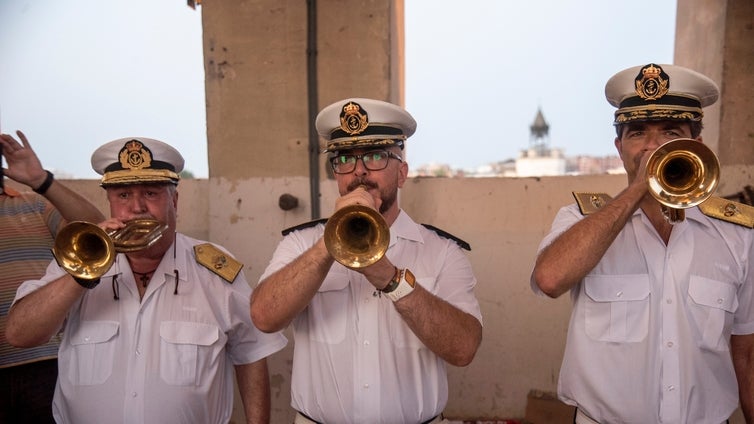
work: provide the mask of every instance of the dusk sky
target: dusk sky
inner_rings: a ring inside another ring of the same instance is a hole
[[[440,0],[406,0],[406,107],[418,121],[417,133],[408,141],[407,156],[411,167],[443,162],[455,168],[470,168],[515,157],[530,144],[529,127],[540,107],[550,127],[549,145],[563,149],[567,156],[586,154],[599,156],[614,155],[612,117],[613,110],[604,99],[604,84],[611,75],[626,67],[648,63],[673,63],[676,0],[637,0],[629,3],[598,0],[547,1],[470,0],[463,2]],[[186,169],[201,178],[208,177],[202,48],[201,5],[194,11],[182,0],[91,1],[87,0],[1,0],[0,9],[0,132],[25,131],[45,166],[64,177],[97,178],[89,163],[90,153],[103,142],[126,136],[145,136],[165,140],[180,150],[186,158]]]

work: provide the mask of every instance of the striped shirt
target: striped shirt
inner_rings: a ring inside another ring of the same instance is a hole
[[[55,235],[62,222],[61,214],[44,197],[31,192],[19,193],[7,187],[6,192],[0,195],[0,368],[14,366],[46,359],[56,358],[61,336],[56,336],[46,344],[37,347],[24,349],[14,348],[8,344],[5,335],[7,316],[18,286],[26,280],[37,279],[43,275],[53,259],[51,250]]]

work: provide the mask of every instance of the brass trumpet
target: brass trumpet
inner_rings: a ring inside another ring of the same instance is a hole
[[[125,227],[117,230],[106,231],[95,224],[83,221],[73,221],[60,230],[56,237],[52,251],[59,265],[74,277],[89,280],[98,278],[109,270],[115,259],[117,252],[131,252],[144,249],[154,244],[164,233],[168,229],[168,225],[152,219],[136,219],[127,222]]]
[[[717,157],[707,146],[696,140],[684,138],[668,141],[656,149],[649,157],[646,167],[650,194],[662,204],[663,212],[670,223],[676,223],[685,220],[685,209],[698,205],[708,199],[715,191],[719,182],[720,165]]]
[[[324,239],[327,249],[337,262],[351,268],[362,268],[373,264],[383,257],[388,247],[390,238],[388,225],[380,213],[373,209],[362,205],[349,205],[335,212],[328,220],[325,228]]]

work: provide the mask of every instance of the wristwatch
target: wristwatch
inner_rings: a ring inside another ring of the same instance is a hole
[[[411,271],[407,269],[402,269],[394,278],[382,292],[387,297],[394,302],[399,300],[413,291],[416,283],[415,277]]]

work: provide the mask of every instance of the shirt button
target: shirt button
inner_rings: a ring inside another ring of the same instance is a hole
[[[616,297],[622,297],[623,293],[624,292],[620,291],[616,293]]]
[[[369,387],[369,383],[364,383],[363,387],[366,389],[370,388]]]
[[[667,300],[666,298],[666,303],[668,304],[672,304],[673,300],[672,302],[672,299],[668,298]]]
[[[667,346],[668,348],[672,348],[674,344],[673,342],[667,342]]]
[[[132,394],[131,394],[133,398],[136,398],[137,396],[137,392],[132,392]]]
[[[84,341],[87,342],[91,341],[90,340],[90,337],[86,336],[88,337],[84,337]]]
[[[668,391],[674,391],[675,389],[676,388],[672,385],[668,386]]]
[[[366,340],[363,342],[364,346],[369,346],[370,344],[371,343],[367,340]]]
[[[723,298],[718,298],[717,301],[718,304],[722,304],[724,300]]]

